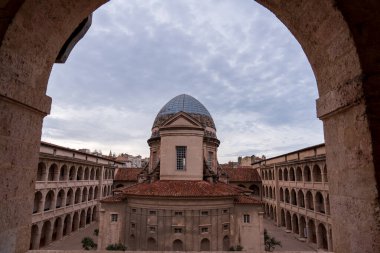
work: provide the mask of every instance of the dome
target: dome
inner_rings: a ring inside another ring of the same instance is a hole
[[[204,127],[208,126],[209,127],[215,128],[214,122],[211,115],[204,105],[199,102],[198,100],[191,96],[186,94],[182,94],[175,97],[165,104],[159,112],[156,117],[154,122],[153,127],[158,127],[165,121],[173,115],[179,112],[184,112],[189,114],[200,122]]]

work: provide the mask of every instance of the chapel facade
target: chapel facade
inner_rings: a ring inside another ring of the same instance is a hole
[[[159,112],[153,124],[151,136],[148,141],[150,149],[150,159],[149,163],[138,176],[138,183],[114,190],[114,196],[101,200],[98,249],[105,249],[109,244],[121,243],[127,246],[128,250],[192,251],[220,251],[243,246],[244,250],[263,251],[263,214],[261,201],[250,196],[250,190],[229,184],[218,178],[221,174],[221,169],[217,160],[217,150],[220,143],[216,135],[216,128],[213,120],[207,109],[196,99],[188,95],[182,94],[169,101]]]

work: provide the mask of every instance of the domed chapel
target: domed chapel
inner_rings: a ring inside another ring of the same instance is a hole
[[[204,105],[190,95],[182,94],[171,99],[158,113],[153,123],[151,136],[147,141],[150,148],[150,162],[139,175],[137,184],[114,190],[114,195],[101,201],[98,249],[105,249],[109,244],[121,243],[125,245],[128,250],[191,251],[225,251],[231,248],[241,247],[245,250],[261,252],[263,248],[262,202],[252,197],[249,190],[228,184],[225,176],[222,172],[217,160],[217,152],[220,142],[217,137],[215,124],[211,115]]]

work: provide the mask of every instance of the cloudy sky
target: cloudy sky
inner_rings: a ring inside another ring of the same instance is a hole
[[[207,107],[214,119],[221,144],[219,148],[219,162],[237,160],[237,156],[262,155],[272,156],[323,142],[322,123],[316,118],[315,100],[318,96],[315,79],[306,57],[299,44],[287,29],[272,13],[251,0],[127,0],[112,0],[94,13],[92,26],[86,35],[76,46],[65,64],[55,64],[48,84],[48,95],[53,98],[51,114],[45,118],[42,140],[73,148],[101,149],[104,155],[110,152],[149,155],[147,142],[154,118],[163,105],[178,94],[186,93],[196,98]]]

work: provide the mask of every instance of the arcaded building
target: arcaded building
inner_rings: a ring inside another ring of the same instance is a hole
[[[263,242],[262,205],[260,201],[250,196],[251,190],[219,181],[220,167],[217,160],[217,151],[220,142],[217,138],[215,124],[208,110],[196,99],[188,95],[183,94],[172,99],[160,110],[153,124],[151,137],[148,141],[150,149],[150,162],[138,176],[138,183],[130,186],[118,188],[114,191],[114,196],[101,200],[98,249],[104,249],[110,244],[121,243],[127,246],[128,250],[192,251],[217,251],[228,250],[239,245],[248,250],[259,252],[263,251]]]
[[[319,249],[333,251],[332,236],[332,222],[330,214],[329,186],[327,173],[325,145],[322,144],[310,147],[253,163],[253,167],[260,170],[262,181],[263,200],[265,203],[265,216],[273,220],[276,225],[284,228],[286,232],[294,233],[297,238],[302,241],[313,244]]]
[[[41,142],[40,149],[40,153],[35,186],[34,203],[32,219],[30,249],[37,249],[45,246],[54,241],[58,240],[79,230],[91,223],[98,220],[99,204],[99,200],[112,194],[112,187],[115,167],[116,163],[111,159],[44,142]]]

